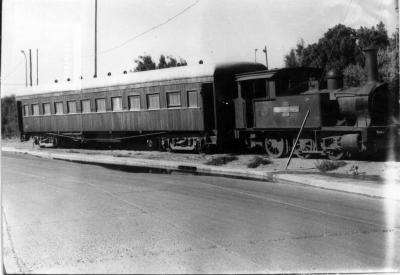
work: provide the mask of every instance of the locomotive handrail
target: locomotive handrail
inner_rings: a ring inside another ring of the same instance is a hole
[[[356,93],[342,92],[337,92],[339,93],[335,93],[335,95],[336,97],[341,96],[356,96]]]

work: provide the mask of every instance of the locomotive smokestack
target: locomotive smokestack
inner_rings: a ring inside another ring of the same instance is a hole
[[[365,50],[364,48],[365,58],[365,64],[367,71],[368,82],[377,82],[378,80],[378,75],[377,56],[377,49],[375,48],[366,48]]]

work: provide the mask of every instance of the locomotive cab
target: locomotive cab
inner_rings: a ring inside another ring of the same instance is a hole
[[[238,96],[235,100],[235,107],[237,138],[244,140],[250,147],[259,146],[263,146],[272,157],[280,157],[285,155],[290,151],[293,137],[295,136],[308,110],[310,110],[310,116],[305,127],[308,129],[317,129],[321,127],[321,114],[320,101],[321,95],[318,91],[320,86],[318,80],[322,74],[321,69],[309,68],[285,68],[237,75],[236,80],[238,87]]]
[[[321,75],[321,70],[313,68],[289,68],[284,69],[279,69],[241,74],[236,76],[236,80],[238,87],[238,96],[235,101],[236,129],[249,129],[268,128],[272,125],[277,123],[271,118],[278,114],[290,120],[296,120],[297,115],[290,113],[300,113],[300,106],[292,103],[294,98],[309,90],[315,90],[319,88],[319,84],[317,80]],[[282,125],[282,128],[290,127],[292,123],[288,121],[288,125]],[[282,119],[279,123],[284,123]],[[280,128],[277,124],[276,128]]]

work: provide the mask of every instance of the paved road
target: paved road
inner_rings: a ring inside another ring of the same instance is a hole
[[[182,174],[155,174],[127,172],[98,166],[3,153],[2,160],[3,216],[4,254],[6,270],[10,272],[57,273],[149,273],[266,272],[388,271],[400,270],[400,202],[378,199],[290,184],[261,182]]]

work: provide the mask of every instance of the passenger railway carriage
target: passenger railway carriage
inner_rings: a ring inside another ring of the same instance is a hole
[[[265,69],[264,65],[253,63],[232,63],[230,64],[185,66],[158,70],[132,73],[100,79],[82,80],[78,82],[63,84],[55,84],[48,87],[32,87],[31,95],[21,96],[17,99],[22,113],[20,127],[24,139],[32,137],[39,143],[51,141],[54,145],[76,141],[85,143],[90,141],[105,142],[138,142],[138,137],[143,137],[148,147],[177,150],[203,150],[210,146],[233,143],[234,111],[229,103],[238,90],[234,80],[234,74]]]

